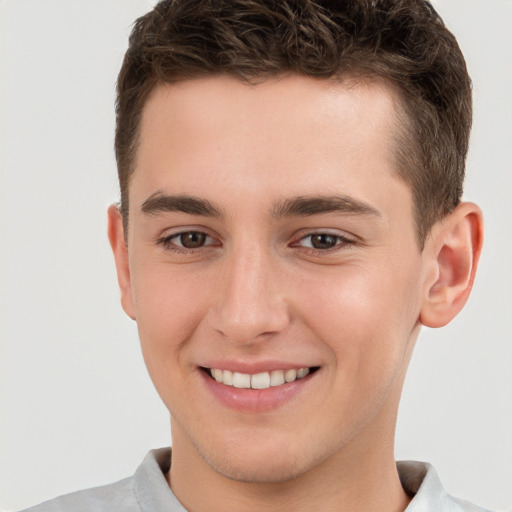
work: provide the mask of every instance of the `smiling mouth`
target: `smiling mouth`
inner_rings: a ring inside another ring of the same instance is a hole
[[[227,370],[204,368],[208,375],[219,383],[229,386],[241,389],[256,389],[260,390],[279,386],[299,380],[316,371],[319,367],[306,367],[298,369],[276,370],[268,372],[264,372],[253,374],[235,372]]]

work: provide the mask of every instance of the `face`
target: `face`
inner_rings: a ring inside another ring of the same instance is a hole
[[[145,106],[135,172],[131,180],[127,264],[122,306],[137,322],[145,361],[153,382],[171,414],[174,453],[189,453],[201,465],[221,475],[244,481],[282,481],[307,472],[326,463],[391,453],[396,410],[405,371],[416,335],[426,265],[416,241],[411,190],[396,174],[393,153],[396,101],[392,89],[381,83],[337,83],[291,76],[250,86],[226,77],[215,77],[156,87]]]

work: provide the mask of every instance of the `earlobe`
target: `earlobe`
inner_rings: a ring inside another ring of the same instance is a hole
[[[431,280],[425,283],[424,297],[420,314],[420,320],[423,325],[430,327],[440,327],[446,325],[456,316],[466,303],[472,288],[481,251],[483,238],[483,222],[481,210],[474,203],[461,203],[453,212],[434,226],[427,244],[427,257],[432,265]]]
[[[121,296],[121,303],[124,310],[129,317],[135,320],[135,314],[133,304],[129,263],[128,248],[126,243],[122,217],[118,207],[112,204],[108,209],[108,235],[110,243],[114,256]]]

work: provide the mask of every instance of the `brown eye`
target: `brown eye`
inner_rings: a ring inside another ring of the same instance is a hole
[[[301,247],[309,250],[322,251],[336,250],[350,247],[354,245],[354,241],[343,236],[326,232],[319,232],[315,233],[311,233],[303,237],[293,245],[297,247]]]
[[[322,233],[317,234],[309,235],[310,241],[310,246],[316,249],[329,249],[335,247],[339,242],[340,237],[328,234]]]
[[[218,241],[206,233],[199,231],[183,231],[178,233],[163,237],[156,240],[157,244],[162,246],[165,250],[177,252],[181,254],[188,251],[191,253],[203,250],[209,248],[217,247],[220,245]]]
[[[205,233],[197,232],[193,231],[191,232],[186,232],[179,234],[176,238],[179,245],[185,248],[192,249],[203,247],[208,237]]]

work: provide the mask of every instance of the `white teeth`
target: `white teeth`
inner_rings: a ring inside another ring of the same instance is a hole
[[[233,385],[233,372],[232,372],[228,370],[224,370],[223,372],[222,370],[223,377],[222,382],[227,385]]]
[[[309,368],[302,368],[297,371],[297,378],[299,379],[303,378],[307,375],[308,375],[310,371]]]
[[[297,376],[297,371],[294,369],[289,369],[284,375],[285,381],[288,382],[292,382],[296,380]]]
[[[243,373],[233,372],[229,370],[211,369],[210,372],[213,378],[220,383],[238,388],[266,389],[270,387],[278,386],[287,383],[303,378],[310,373],[310,369],[306,367],[298,369],[280,370],[275,370],[271,372],[263,372],[251,375]]]
[[[244,374],[236,372],[234,372],[233,375],[233,383],[232,385],[237,388],[250,388],[251,386],[251,376],[248,374]]]
[[[284,372],[281,370],[275,370],[277,371],[272,371],[270,374],[270,386],[276,386],[284,384],[285,382]]]
[[[254,389],[265,389],[270,387],[270,374],[267,372],[262,372],[264,373],[255,374],[251,376],[251,387]]]

